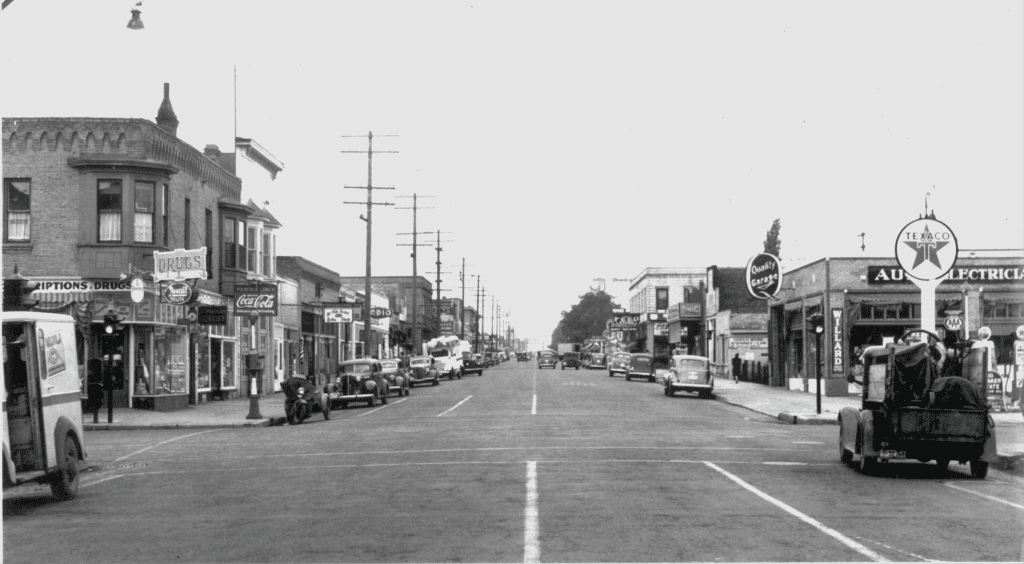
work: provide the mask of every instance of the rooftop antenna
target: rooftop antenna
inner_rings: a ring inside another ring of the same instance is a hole
[[[862,252],[864,252],[866,248],[864,240],[866,234],[867,233],[863,232],[857,236],[861,237],[862,242],[861,246]]]

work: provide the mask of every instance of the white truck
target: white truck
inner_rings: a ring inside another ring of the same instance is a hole
[[[83,438],[82,398],[74,320],[70,316],[46,313],[4,311],[2,315],[3,341],[3,408],[5,419],[3,429],[3,484],[5,488],[27,482],[48,483],[55,498],[62,500],[74,498],[79,488],[79,469],[85,458]]]
[[[435,366],[439,375],[447,376],[449,380],[456,378],[461,379],[464,373],[463,358],[463,352],[471,352],[471,347],[468,341],[461,340],[456,336],[442,336],[431,340],[424,344],[424,353],[435,359]]]

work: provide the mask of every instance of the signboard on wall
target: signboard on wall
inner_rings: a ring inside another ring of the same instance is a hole
[[[207,250],[205,246],[197,249],[177,249],[173,251],[164,252],[154,251],[154,268],[153,277],[155,281],[182,281],[192,279],[207,279],[206,267],[207,261]]]
[[[753,257],[748,261],[745,278],[748,291],[752,297],[763,299],[770,299],[776,296],[782,287],[782,270],[780,260],[772,254],[762,253]]]
[[[349,307],[324,307],[324,323],[348,323],[353,321],[353,310]]]
[[[843,312],[843,308],[831,308],[832,326],[832,356],[833,360],[832,365],[832,373],[842,373],[844,368],[844,362],[843,333],[844,329]]]
[[[278,287],[276,283],[253,283],[236,286],[235,305],[235,316],[278,316]]]

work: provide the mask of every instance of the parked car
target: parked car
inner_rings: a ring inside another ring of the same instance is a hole
[[[655,382],[655,369],[653,361],[653,355],[646,353],[632,353],[627,364],[626,373],[626,379],[630,380],[633,378],[646,378],[650,382]]]
[[[556,366],[558,358],[557,354],[553,351],[540,351],[537,356],[538,368],[539,369],[547,367],[554,369]]]
[[[335,382],[326,384],[325,389],[330,407],[333,408],[335,404],[339,404],[342,409],[346,409],[349,403],[364,401],[373,408],[378,403],[387,404],[388,390],[386,381],[383,375],[380,361],[373,359],[359,359],[342,362],[339,366]]]
[[[478,354],[473,354],[466,352],[468,353],[464,353],[463,362],[463,374],[475,374],[481,377],[485,368],[482,362],[482,356]]]
[[[630,353],[624,352],[616,352],[611,354],[608,362],[609,376],[612,377],[617,373],[626,374],[630,357]]]
[[[420,384],[429,383],[435,386],[439,384],[439,378],[438,373],[434,365],[434,359],[429,356],[415,356],[409,358],[407,362],[407,373],[410,387]]]
[[[579,371],[581,365],[580,354],[576,352],[570,352],[564,352],[562,355],[562,367],[563,371],[566,367],[572,367]]]
[[[608,357],[604,353],[590,353],[588,361],[586,367],[588,369],[603,369],[607,367]]]
[[[388,388],[388,394],[396,392],[398,396],[409,396],[409,382],[405,371],[398,359],[384,359],[380,361],[383,375],[386,379]]]
[[[671,366],[668,373],[665,377],[665,395],[674,396],[677,391],[696,393],[703,398],[711,398],[714,388],[714,378],[711,371],[710,362],[707,357],[691,355],[676,355],[671,358]]]

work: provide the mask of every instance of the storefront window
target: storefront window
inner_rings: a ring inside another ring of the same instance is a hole
[[[222,346],[222,361],[221,384],[222,388],[237,388],[237,378],[235,358],[236,347],[236,343],[232,341],[223,341]]]
[[[147,396],[188,393],[186,362],[186,333],[184,328],[159,326],[152,328],[140,326],[136,328],[135,372],[135,396]]]
[[[196,363],[196,386],[199,391],[208,391],[211,387],[210,356],[210,341],[207,339],[203,339],[197,342]]]

